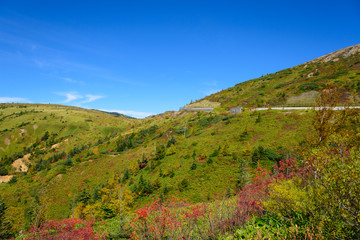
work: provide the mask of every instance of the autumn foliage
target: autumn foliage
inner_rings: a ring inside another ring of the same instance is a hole
[[[164,203],[160,200],[155,201],[148,205],[136,211],[137,216],[133,220],[131,224],[132,231],[131,238],[136,239],[207,239],[209,238],[214,239],[218,236],[226,233],[244,225],[251,217],[262,214],[264,210],[261,206],[261,202],[267,198],[267,187],[270,182],[269,172],[260,168],[256,169],[257,175],[252,184],[245,187],[234,198],[219,200],[212,203],[192,204],[187,202],[174,199]]]
[[[93,221],[87,221],[79,219],[73,218],[68,219],[64,219],[59,221],[54,220],[43,223],[40,227],[32,227],[29,233],[24,236],[24,239],[29,240],[45,239],[50,240],[62,239],[63,240],[70,240],[74,239],[83,240],[88,240],[105,239],[105,236],[95,233],[92,227],[93,225]]]

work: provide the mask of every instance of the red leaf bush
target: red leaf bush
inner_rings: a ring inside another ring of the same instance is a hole
[[[55,240],[59,239],[66,240],[71,240],[75,239],[80,240],[90,240],[105,239],[105,236],[101,236],[100,234],[94,232],[92,226],[94,221],[86,221],[81,219],[71,218],[69,219],[63,219],[59,221],[52,220],[44,223],[39,227],[33,226],[29,233],[25,234],[24,237],[25,240],[36,240],[40,239]]]

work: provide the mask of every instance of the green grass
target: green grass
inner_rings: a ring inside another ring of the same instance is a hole
[[[275,149],[279,146],[294,151],[297,143],[303,139],[302,135],[310,130],[311,114],[301,111],[284,114],[284,112],[272,110],[272,111],[261,112],[261,122],[255,123],[258,113],[248,112],[229,118],[230,114],[220,114],[190,113],[184,114],[175,119],[158,117],[148,120],[134,120],[134,124],[138,125],[141,130],[156,124],[159,128],[154,135],[164,132],[163,136],[154,140],[150,137],[142,144],[135,148],[116,155],[110,154],[102,154],[85,157],[87,152],[93,152],[96,147],[101,153],[116,148],[116,142],[119,137],[110,138],[110,140],[96,146],[92,146],[84,152],[74,156],[73,160],[81,156],[80,162],[73,161],[75,166],[66,168],[66,174],[60,172],[65,167],[59,162],[54,164],[50,171],[41,171],[30,176],[20,177],[19,182],[13,185],[4,184],[0,185],[4,198],[9,198],[16,191],[22,192],[30,198],[31,192],[26,192],[34,186],[46,189],[46,196],[48,207],[48,217],[52,219],[59,217],[69,217],[71,213],[72,197],[84,187],[93,189],[98,185],[105,182],[116,172],[121,173],[127,168],[132,170],[132,179],[136,183],[141,175],[152,182],[158,179],[161,187],[149,196],[137,198],[135,208],[150,202],[163,191],[166,185],[170,190],[166,197],[175,196],[195,202],[208,201],[223,197],[229,187],[235,193],[236,178],[238,174],[239,159],[245,159],[249,162],[250,156],[243,156],[243,152],[247,147],[251,150],[260,145],[269,148]],[[152,170],[147,167],[141,170],[137,170],[137,161],[141,159],[143,153],[150,157],[153,153],[155,144],[166,144],[173,135],[176,139],[175,154],[166,157],[160,161],[156,168]],[[212,157],[212,163],[207,163],[206,159],[199,162],[199,155],[210,156],[213,151],[226,143],[229,143],[228,156],[220,156]],[[187,138],[184,138],[183,134],[177,134],[171,130],[180,126],[188,120]],[[202,119],[206,119],[210,116],[225,120],[203,127],[200,123]],[[189,185],[187,189],[180,191],[177,185],[184,179],[188,179]],[[259,164],[270,169],[275,162],[271,161],[264,161]],[[241,141],[240,136],[246,129],[249,133],[246,140]],[[79,143],[76,135],[69,138],[69,144]],[[165,176],[174,171],[174,176],[160,177],[160,169]],[[197,168],[191,171],[190,167],[195,161]],[[232,156],[234,152],[238,156],[235,161]],[[194,160],[192,156],[195,150],[196,155]],[[137,131],[130,129],[128,133]],[[202,133],[196,136],[198,132]]]
[[[167,190],[165,197],[169,198],[173,196],[193,202],[205,202],[223,198],[228,189],[236,193],[236,181],[239,175],[239,165],[245,162],[251,177],[252,169],[260,166],[270,169],[276,162],[265,157],[257,163],[252,162],[252,156],[256,148],[261,146],[281,156],[282,151],[296,156],[299,144],[312,130],[313,111],[291,111],[287,112],[274,110],[255,112],[245,110],[242,114],[231,115],[227,108],[241,105],[246,107],[268,105],[285,104],[287,100],[308,92],[303,86],[318,84],[320,90],[323,84],[336,84],[343,87],[344,92],[358,94],[357,84],[360,69],[359,55],[335,63],[309,63],[241,83],[233,87],[207,97],[201,103],[217,102],[222,104],[213,113],[195,112],[168,112],[146,119],[131,119],[124,117],[117,117],[103,112],[59,105],[25,104],[0,104],[0,156],[2,161],[7,157],[14,155],[21,157],[26,153],[32,153],[29,173],[15,173],[9,163],[1,163],[0,167],[6,168],[10,174],[17,174],[18,181],[12,184],[4,183],[0,184],[0,197],[6,200],[7,204],[22,213],[18,220],[24,225],[31,222],[26,213],[40,204],[46,209],[45,219],[67,218],[71,215],[73,197],[78,195],[83,188],[93,191],[95,187],[105,183],[116,173],[122,174],[126,169],[130,169],[130,179],[126,183],[130,189],[138,182],[141,176],[152,183],[156,183],[160,186],[147,196],[139,196],[134,192],[135,202],[133,208],[138,208],[152,201]],[[172,148],[174,153],[156,161],[152,160],[146,167],[139,169],[139,162],[143,155],[153,160],[156,146],[166,145],[173,136],[177,142]],[[71,158],[54,160],[54,154],[66,153]],[[122,152],[119,145],[127,139],[132,141]],[[48,160],[47,167],[36,167],[41,160]],[[211,157],[220,146],[220,154]],[[52,144],[59,144],[58,148],[51,149]],[[50,133],[48,139],[44,140],[46,132]],[[310,78],[309,73],[314,73]]]

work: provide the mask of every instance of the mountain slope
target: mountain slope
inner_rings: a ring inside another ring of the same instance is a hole
[[[343,94],[342,99],[344,103],[360,104],[360,44],[358,44],[326,55],[300,65],[254,79],[240,83],[232,87],[206,97],[203,99],[215,102],[219,102],[223,108],[228,108],[240,106],[244,107],[284,105],[299,105],[301,106],[314,104],[315,99],[318,91],[327,87],[331,87],[335,86],[343,90]]]
[[[312,104],[317,92],[328,86],[336,86],[343,89],[343,102],[357,102],[360,88],[360,56],[355,47],[331,55],[332,62],[322,59],[330,59],[329,55],[307,63],[242,83],[221,92],[206,97],[204,102],[219,109],[211,113],[199,112],[168,112],[144,119],[130,119],[122,116],[118,117],[99,111],[56,105],[22,104],[0,104],[0,175],[12,175],[16,177],[8,183],[0,183],[0,197],[10,206],[7,215],[14,233],[25,229],[37,219],[47,220],[75,216],[85,218],[110,219],[119,214],[118,203],[121,191],[126,192],[128,209],[136,209],[157,198],[168,199],[174,196],[194,202],[207,202],[223,198],[236,192],[252,179],[254,171],[257,167],[263,167],[270,170],[274,164],[291,157],[298,157],[307,137],[315,131],[312,125],[314,112],[305,110],[283,112],[274,110],[257,112],[249,111],[234,115],[226,109],[237,106],[247,107],[282,104]],[[22,168],[14,168],[14,163],[19,164]]]
[[[99,139],[103,139],[113,132],[126,128],[130,120],[123,117],[117,118],[102,112],[58,105],[24,104],[1,104],[0,123],[0,155],[2,162],[13,161],[30,153],[29,159],[25,160],[31,164],[32,152],[37,152],[36,156],[45,158],[55,152],[68,151],[77,145],[85,145],[93,143]],[[0,166],[3,171],[5,167],[11,174],[13,172],[10,166]]]

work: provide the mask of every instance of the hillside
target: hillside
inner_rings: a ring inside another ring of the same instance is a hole
[[[221,103],[221,107],[226,108],[236,107],[240,106],[245,107],[255,107],[283,105],[296,106],[313,105],[318,91],[328,87],[335,86],[342,89],[343,93],[342,99],[343,103],[360,104],[360,44],[345,48],[291,68],[286,69],[254,79],[240,83],[232,87],[206,97],[204,99],[213,102]]]
[[[304,163],[308,153],[317,154],[321,149],[319,144],[315,146],[311,141],[318,138],[318,134],[325,139],[345,128],[350,130],[344,134],[342,140],[351,142],[346,156],[356,156],[358,145],[359,112],[337,111],[346,114],[347,118],[331,113],[324,127],[315,124],[319,113],[313,110],[269,111],[245,111],[239,114],[230,114],[229,108],[239,106],[312,105],[323,88],[337,86],[341,93],[340,103],[358,103],[360,88],[360,63],[359,44],[286,70],[244,82],[192,104],[192,107],[215,107],[214,112],[167,112],[144,119],[133,119],[98,111],[58,105],[26,104],[0,104],[0,178],[8,183],[0,183],[0,199],[8,206],[5,219],[10,225],[7,236],[14,236],[21,230],[27,231],[30,226],[51,220],[74,217],[86,220],[95,219],[105,225],[97,230],[104,231],[120,238],[119,223],[129,237],[129,223],[136,215],[134,211],[160,198],[162,202],[175,197],[193,203],[216,204],[218,200],[228,199],[245,189],[256,181],[259,171],[275,174],[294,170],[294,166],[281,170],[280,166],[292,159]],[[232,233],[235,225],[225,231]],[[198,102],[205,102],[208,106],[200,106]],[[339,146],[332,141],[328,146]]]
[[[25,183],[19,175],[21,190],[31,175],[45,184],[50,183],[53,178],[61,176],[61,180],[49,190],[59,197],[61,195],[71,201],[71,196],[64,196],[66,192],[72,192],[86,182],[94,187],[101,182],[105,182],[115,172],[123,172],[126,168],[134,170],[134,182],[142,175],[152,181],[159,179],[161,187],[167,185],[173,190],[172,194],[189,198],[195,201],[202,201],[226,190],[230,186],[235,189],[236,170],[233,165],[237,165],[244,151],[258,145],[268,146],[276,152],[281,149],[285,151],[293,151],[297,141],[301,140],[301,134],[309,130],[309,120],[305,116],[311,113],[286,113],[266,112],[259,114],[250,112],[235,116],[225,113],[221,114],[183,113],[173,118],[171,112],[150,119],[140,120],[133,120],[130,128],[126,128],[127,119],[117,125],[118,129],[104,126],[104,119],[107,115],[102,116],[102,124],[98,123],[99,128],[91,128],[88,124],[96,124],[95,117],[92,123],[84,120],[90,119],[93,113],[89,112],[85,119],[74,121],[70,128],[56,129],[54,125],[48,122],[47,129],[51,134],[57,132],[55,140],[42,138],[46,131],[36,129],[37,137],[29,136],[24,140],[25,136],[13,136],[21,130],[17,127],[3,135],[1,139],[14,139],[12,144],[3,146],[4,151],[17,148],[22,150],[24,145],[27,149],[11,159],[20,158],[28,152],[35,156],[29,160],[33,167],[24,178]],[[168,146],[166,156],[152,168],[138,169],[138,161],[142,161],[144,153],[146,158],[154,157],[154,148],[160,148]],[[190,178],[200,180],[190,184],[191,191],[179,191],[176,187],[180,180]],[[54,161],[54,156],[64,151],[67,154],[55,163],[41,163],[45,166],[39,166],[40,159]],[[49,212],[56,211],[64,217],[69,215],[67,203],[62,209],[56,201],[55,203],[59,209],[53,209]],[[227,146],[222,156],[210,158],[217,148]],[[34,122],[29,123],[27,133],[32,129],[35,122],[45,129],[35,118]],[[75,153],[71,155],[73,162],[67,166],[66,160],[72,150]],[[34,148],[31,139],[35,142],[41,138],[40,144]],[[169,143],[173,138],[176,142],[175,147],[170,148]],[[196,170],[190,171],[191,166],[195,163],[199,165]],[[230,177],[220,181],[218,177],[225,175]],[[261,124],[255,124],[256,119],[261,119]],[[17,189],[16,184],[7,188]],[[185,137],[184,133],[185,121],[187,125]],[[272,162],[262,163],[270,167]],[[218,182],[218,187],[213,186],[213,182]],[[161,170],[163,177],[157,178]],[[115,125],[115,119],[108,118]],[[72,149],[79,148],[79,154]],[[214,173],[210,175],[205,174],[210,171]],[[213,163],[206,163],[209,158]],[[9,173],[14,174],[9,166]],[[161,189],[154,192],[159,194]],[[38,119],[45,118],[39,115]],[[74,130],[83,128],[77,132]],[[172,175],[177,177],[168,177]]]

